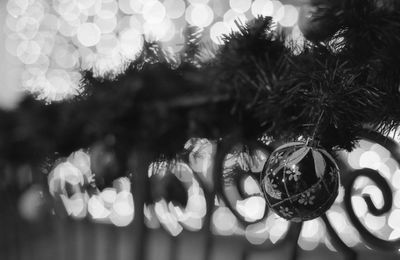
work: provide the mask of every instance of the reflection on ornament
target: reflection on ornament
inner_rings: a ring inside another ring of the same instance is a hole
[[[339,177],[339,170],[335,161],[328,152],[321,148],[317,147],[312,147],[300,142],[284,144],[279,147],[273,152],[264,168],[261,178],[261,182],[267,202],[272,210],[277,214],[285,219],[297,222],[313,219],[324,213],[333,203],[338,193]]]

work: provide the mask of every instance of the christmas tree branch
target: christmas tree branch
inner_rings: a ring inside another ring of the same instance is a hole
[[[145,145],[156,154],[172,155],[180,150],[187,139],[191,137],[221,138],[234,133],[246,139],[255,140],[264,135],[277,139],[290,139],[314,137],[327,149],[342,148],[351,150],[365,125],[372,126],[385,133],[398,127],[400,123],[399,91],[400,79],[400,18],[398,5],[387,7],[377,7],[375,1],[347,0],[340,14],[340,30],[325,42],[307,43],[300,52],[293,53],[293,47],[282,33],[275,29],[271,17],[260,17],[244,25],[239,25],[240,30],[225,36],[224,43],[211,61],[201,62],[198,58],[198,32],[193,32],[182,58],[170,57],[157,44],[146,43],[141,55],[127,67],[123,73],[114,77],[96,77],[91,71],[83,72],[82,94],[71,100],[46,105],[29,97],[13,112],[0,111],[0,157],[7,162],[38,162],[48,154],[56,151],[66,154],[81,147],[86,147],[110,135],[126,146]],[[323,116],[314,135],[315,125],[322,112]]]

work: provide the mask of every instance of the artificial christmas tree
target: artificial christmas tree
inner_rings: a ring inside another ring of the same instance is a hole
[[[144,205],[152,195],[158,198],[162,194],[169,197],[169,201],[186,204],[188,199],[179,201],[173,191],[183,188],[176,184],[177,174],[161,178],[166,190],[150,193],[146,170],[153,161],[170,163],[195,160],[182,151],[187,140],[194,137],[211,139],[216,143],[212,174],[216,184],[231,176],[223,170],[226,154],[237,143],[262,142],[272,151],[280,143],[310,140],[319,145],[311,147],[302,145],[290,152],[284,151],[284,160],[294,160],[289,156],[296,154],[296,163],[283,162],[279,159],[276,167],[273,157],[266,161],[264,176],[261,180],[268,201],[284,188],[290,190],[283,182],[300,179],[299,169],[306,169],[300,176],[329,177],[314,195],[308,190],[320,180],[307,183],[306,187],[295,188],[286,194],[288,200],[294,195],[299,196],[298,202],[303,205],[312,205],[311,196],[316,197],[323,193],[325,197],[306,215],[299,214],[295,220],[307,220],[322,215],[329,229],[329,222],[324,214],[335,198],[339,182],[338,168],[333,158],[335,152],[342,149],[351,151],[366,129],[386,134],[398,128],[400,122],[399,93],[400,58],[398,50],[400,43],[400,8],[397,4],[383,5],[375,1],[348,0],[328,7],[322,14],[303,12],[301,29],[310,41],[300,46],[289,40],[281,30],[274,25],[271,17],[260,17],[245,24],[239,24],[239,31],[224,36],[224,44],[210,60],[203,61],[198,42],[198,33],[190,34],[183,52],[177,57],[170,57],[157,43],[147,42],[139,56],[127,66],[123,74],[98,77],[91,71],[82,72],[81,93],[72,99],[46,104],[28,95],[15,111],[0,111],[0,151],[2,164],[14,166],[26,163],[40,165],[48,156],[66,156],[79,149],[102,143],[115,154],[119,175],[128,175],[133,168],[136,176],[132,191],[136,193],[135,212],[139,212],[139,220],[144,221]],[[199,179],[203,190],[209,191],[206,196],[207,210],[211,210],[216,191],[212,185]],[[287,206],[278,207],[274,201],[270,206],[290,219],[295,215]],[[400,243],[397,239],[386,246],[391,249]],[[268,176],[270,170],[279,177],[272,180]],[[99,185],[106,187],[112,181],[105,181]],[[385,210],[375,210],[376,215],[383,214]],[[306,20],[317,15],[319,20]],[[281,148],[271,154],[276,157]],[[137,259],[143,259],[140,250]],[[143,234],[143,227],[138,233]],[[326,196],[330,192],[333,197]]]

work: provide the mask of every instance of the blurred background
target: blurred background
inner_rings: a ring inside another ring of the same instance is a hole
[[[135,211],[135,191],[131,190],[131,176],[120,176],[116,171],[114,156],[103,143],[86,150],[77,151],[66,158],[56,158],[40,169],[22,165],[16,169],[1,168],[0,197],[0,259],[137,259],[137,245],[145,245],[145,259],[290,259],[293,244],[299,247],[298,259],[337,259],[343,257],[340,249],[334,246],[324,223],[321,219],[304,222],[298,241],[287,244],[281,244],[289,229],[290,223],[268,211],[258,181],[258,175],[240,173],[235,183],[224,183],[223,188],[226,199],[213,192],[216,184],[211,175],[215,145],[211,140],[188,140],[189,161],[176,163],[172,168],[165,162],[154,163],[149,167],[150,193],[142,214]],[[48,102],[60,100],[79,94],[80,70],[91,69],[99,76],[119,73],[127,63],[139,53],[145,40],[159,40],[167,52],[178,53],[183,46],[187,26],[196,26],[202,29],[203,50],[219,48],[222,35],[238,29],[235,21],[243,23],[259,15],[272,16],[278,26],[283,28],[297,40],[303,41],[298,25],[298,1],[242,0],[24,0],[9,0],[0,2],[0,76],[1,80],[0,105],[2,109],[12,109],[26,92],[33,93],[37,98]],[[358,177],[352,188],[351,202],[355,213],[369,232],[384,240],[400,239],[400,168],[392,151],[373,140],[364,139],[352,153],[342,152],[338,155],[343,175],[356,169],[367,168],[377,170],[389,183],[393,196],[393,206],[389,213],[378,216],[371,214],[363,197],[368,194],[377,208],[385,204],[383,191],[366,177]],[[359,259],[374,259],[381,257],[400,259],[400,251],[378,251],[366,246],[360,234],[348,218],[343,205],[344,190],[341,186],[336,202],[326,214],[336,232],[346,245],[360,253]],[[259,149],[253,157],[239,148],[226,157],[226,165],[238,164],[244,172],[259,173],[268,155],[265,151]]]

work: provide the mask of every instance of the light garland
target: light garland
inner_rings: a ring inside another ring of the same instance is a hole
[[[205,28],[203,38],[204,42],[211,42],[215,44],[222,44],[221,36],[237,29],[235,21],[245,22],[259,15],[272,15],[281,26],[291,27],[296,25],[298,14],[297,8],[291,5],[282,5],[279,1],[261,0],[252,1],[248,0],[232,0],[228,2],[195,0],[186,2],[182,0],[91,0],[77,1],[55,0],[51,1],[39,0],[8,0],[7,7],[6,29],[7,35],[6,45],[8,51],[17,58],[24,66],[21,82],[24,89],[38,94],[38,98],[49,101],[60,100],[79,93],[79,86],[80,76],[78,71],[82,69],[93,69],[98,76],[107,73],[115,74],[121,71],[129,60],[133,60],[141,50],[145,39],[160,41],[167,50],[173,52],[179,52],[182,48],[184,40],[183,29],[189,25]]]

